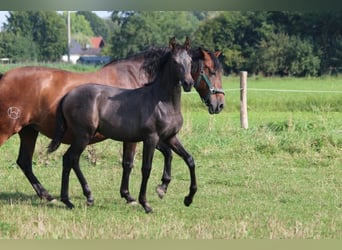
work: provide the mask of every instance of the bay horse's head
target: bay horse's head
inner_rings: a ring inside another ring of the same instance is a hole
[[[169,44],[170,49],[171,47],[171,55],[173,60],[178,66],[176,70],[178,78],[179,80],[180,78],[180,83],[183,87],[184,92],[189,92],[194,84],[194,82],[191,73],[191,64],[192,60],[190,54],[189,56],[188,52],[190,48],[190,42],[189,38],[186,38],[186,40],[183,46],[177,44],[175,38],[171,38]]]
[[[221,53],[219,50],[214,53],[200,47],[196,49],[191,50],[192,58],[193,58],[192,69],[193,78],[198,80],[194,84],[195,88],[201,97],[204,103],[208,106],[208,110],[210,114],[217,114],[224,108],[225,98],[225,94],[222,88],[222,76],[223,70],[218,58]]]

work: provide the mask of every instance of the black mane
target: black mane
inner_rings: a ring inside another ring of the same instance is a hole
[[[110,64],[129,59],[137,59],[135,60],[143,59],[142,69],[148,77],[149,82],[145,85],[149,85],[156,77],[159,70],[165,59],[164,56],[170,51],[170,47],[152,47],[139,53],[130,56],[126,58],[118,59],[113,60],[104,66],[105,67],[109,66]],[[198,72],[201,65],[201,61],[203,61],[203,57],[202,50],[203,50],[209,54],[211,58],[214,63],[214,71],[218,71],[222,70],[222,66],[219,61],[217,57],[210,51],[204,48],[198,47],[200,48],[192,49],[189,52],[192,58],[192,72]]]
[[[103,66],[106,67],[114,63],[129,59],[134,59],[136,60],[143,59],[143,61],[142,70],[147,74],[149,81],[151,81],[155,78],[157,73],[160,68],[160,64],[162,64],[164,59],[163,58],[169,51],[170,53],[170,48],[168,47],[152,47],[148,49],[136,54],[130,56],[126,58],[116,59]]]

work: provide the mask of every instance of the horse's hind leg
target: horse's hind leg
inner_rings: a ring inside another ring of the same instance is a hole
[[[72,167],[72,163],[74,159],[72,157],[70,147],[69,148],[67,151],[63,156],[63,165],[62,176],[61,195],[61,200],[67,207],[71,209],[75,207],[74,206],[70,201],[69,196],[69,180],[70,172]]]
[[[48,201],[55,200],[42,185],[34,174],[32,170],[32,157],[34,152],[36,140],[38,135],[38,131],[37,131],[31,127],[27,126],[22,129],[19,133],[20,139],[20,145],[19,154],[17,159],[17,163],[22,170],[34,189],[39,197]]]
[[[151,171],[153,157],[155,148],[157,143],[157,139],[155,138],[151,138],[148,140],[144,141],[143,146],[143,155],[142,170],[142,179],[139,196],[139,202],[143,207],[144,208],[146,213],[151,213],[152,209],[147,201],[146,194],[147,185],[148,181]]]
[[[133,167],[134,155],[135,155],[136,143],[128,143],[124,142],[123,145],[123,154],[122,165],[123,171],[121,183],[120,190],[121,197],[126,199],[127,203],[131,204],[135,202],[135,199],[130,195],[129,188],[129,180],[131,171]]]
[[[80,183],[83,190],[83,194],[87,197],[87,205],[93,205],[94,201],[90,188],[80,168],[79,163],[80,156],[87,144],[86,142],[82,147],[76,147],[73,145],[71,145],[63,157],[63,163],[62,180],[61,197],[61,201],[69,208],[71,209],[75,206],[70,202],[69,195],[69,179],[71,168],[73,169]]]
[[[79,162],[79,158],[78,156],[77,165],[75,161],[75,164],[73,168],[76,175],[81,185],[83,192],[83,193],[87,200],[87,204],[88,206],[92,206],[94,203],[94,199],[92,195],[91,190],[81,170],[80,169]]]
[[[160,199],[161,198],[162,199],[165,195],[167,191],[168,186],[171,180],[171,168],[172,156],[172,152],[170,148],[164,143],[160,141],[157,146],[156,148],[163,154],[164,158],[164,166],[163,173],[161,181],[162,181],[162,184],[158,185],[156,189],[156,191]]]

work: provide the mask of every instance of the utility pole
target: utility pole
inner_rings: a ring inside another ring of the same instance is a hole
[[[70,11],[67,11],[67,28],[68,44],[68,63],[72,62],[71,61],[70,56],[71,38],[71,31],[70,24],[71,26],[70,21]]]

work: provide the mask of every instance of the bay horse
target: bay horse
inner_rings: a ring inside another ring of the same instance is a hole
[[[188,46],[181,46],[172,41],[170,45],[172,49],[161,59],[156,78],[144,87],[131,90],[98,84],[86,84],[75,88],[63,97],[57,109],[56,132],[48,148],[48,152],[54,152],[61,143],[68,129],[70,132],[72,140],[70,147],[63,156],[63,162],[61,200],[69,209],[74,207],[69,198],[69,176],[72,168],[75,172],[90,206],[94,201],[88,184],[80,169],[79,162],[80,156],[90,142],[97,133],[114,140],[125,142],[143,142],[142,179],[139,196],[139,202],[148,214],[153,210],[146,199],[146,189],[151,170],[154,151],[159,141],[161,141],[182,157],[188,166],[191,178],[190,191],[183,201],[187,207],[191,204],[197,189],[195,171],[195,166],[193,158],[184,148],[177,137],[183,123],[183,118],[181,112],[181,84],[185,92],[189,92],[194,82],[191,75],[191,58],[188,52]]]
[[[169,48],[153,48],[127,58],[114,61],[93,72],[79,73],[45,67],[29,66],[16,68],[8,71],[4,74],[0,74],[0,146],[13,135],[18,133],[20,141],[19,153],[16,161],[40,198],[50,201],[54,199],[39,181],[32,170],[32,159],[39,132],[52,139],[54,132],[56,109],[61,98],[72,89],[87,82],[100,83],[130,89],[138,88],[154,78],[155,72],[151,71],[153,63],[157,62],[159,58],[169,51]],[[209,114],[217,114],[224,108],[224,93],[222,89],[222,68],[218,60],[219,52],[214,53],[204,48],[200,48],[190,50],[192,58],[192,76],[195,81],[195,88],[207,106]],[[129,172],[132,167],[136,143],[124,143],[122,168],[127,169],[123,177],[121,191],[122,196],[126,198],[128,202],[133,199],[129,196],[128,187]],[[161,197],[166,191],[167,186],[171,178],[171,150],[161,144],[158,149],[162,152],[165,158],[162,183],[158,189]],[[104,139],[98,133],[91,143],[95,143]],[[71,144],[66,138],[62,143]]]

